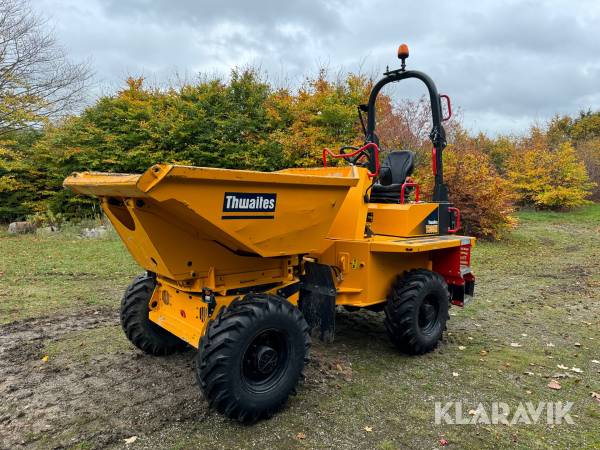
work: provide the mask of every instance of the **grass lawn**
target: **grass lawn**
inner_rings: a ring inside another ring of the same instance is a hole
[[[0,236],[0,361],[0,396],[0,437],[0,447],[47,447],[208,448],[441,448],[440,440],[448,441],[444,448],[600,448],[600,401],[591,396],[600,389],[600,204],[569,213],[520,212],[520,226],[503,242],[479,242],[474,251],[473,262],[477,278],[475,302],[464,309],[453,308],[444,342],[435,352],[418,358],[399,355],[386,338],[380,314],[339,312],[336,340],[332,345],[314,344],[306,382],[284,410],[272,419],[249,427],[236,424],[208,410],[193,379],[193,352],[164,359],[145,356],[133,349],[119,329],[117,310],[122,291],[139,270],[115,235],[93,240],[79,238],[74,230],[45,236]],[[504,424],[451,425],[434,423],[435,402],[461,401],[465,417],[481,403],[489,414],[492,402],[505,402],[513,411],[521,402],[574,402],[570,413],[575,424]],[[562,386],[556,391],[547,386],[554,379]],[[136,436],[135,443],[125,444],[124,439]]]
[[[88,306],[103,306],[116,307],[124,288],[140,270],[127,252],[117,235],[112,231],[106,238],[96,239],[82,239],[74,228],[64,232],[42,236],[32,235],[10,236],[6,234],[0,235],[0,251],[2,255],[0,262],[0,324],[22,319],[71,311]]]

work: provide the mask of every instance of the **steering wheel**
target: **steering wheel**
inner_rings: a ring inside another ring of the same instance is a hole
[[[368,174],[370,178],[378,177],[380,168],[379,157],[379,149],[377,144],[373,142],[367,142],[364,146],[360,147],[350,146],[342,146],[338,154],[333,153],[330,149],[324,148],[322,153],[323,167],[327,167],[327,156],[331,156],[333,158],[340,158],[344,159],[352,165],[356,165],[363,157],[367,160],[362,164],[370,168],[374,165],[374,171],[369,170]],[[369,149],[373,149],[373,161],[370,150]],[[352,151],[350,153],[346,153],[347,149]]]
[[[359,160],[364,157],[369,158],[368,151],[364,150],[353,156],[344,157],[344,159],[352,165],[356,165]],[[346,150],[350,150],[354,153],[360,150],[360,147],[352,146],[342,146],[339,150],[340,155],[346,155]]]

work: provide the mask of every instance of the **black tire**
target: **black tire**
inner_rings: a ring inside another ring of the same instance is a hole
[[[407,354],[418,355],[426,353],[434,349],[441,338],[448,319],[449,301],[449,294],[447,285],[442,275],[423,269],[418,269],[410,271],[396,280],[388,297],[385,309],[385,327],[391,340],[398,349]]]
[[[127,289],[122,300],[120,316],[121,325],[129,341],[146,353],[156,356],[164,356],[185,350],[188,346],[185,342],[153,322],[149,318],[149,302],[156,285],[156,281],[154,277],[148,274],[137,276]]]
[[[309,328],[301,312],[285,299],[277,296],[264,294],[248,294],[241,300],[234,301],[216,317],[200,340],[196,364],[198,383],[211,407],[230,418],[245,423],[252,423],[260,419],[269,418],[283,406],[303,376],[304,366],[308,359],[310,343]]]

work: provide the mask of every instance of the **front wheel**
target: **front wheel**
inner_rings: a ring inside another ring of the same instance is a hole
[[[251,422],[270,417],[283,406],[303,375],[304,365],[308,358],[310,342],[308,326],[300,311],[283,298],[265,294],[248,294],[243,299],[232,302],[210,325],[200,341],[196,364],[198,382],[210,405],[222,414],[241,422]]]
[[[417,269],[410,271],[396,280],[388,297],[385,309],[385,327],[392,342],[404,353],[415,355],[427,353],[436,347],[446,326],[449,307],[449,293],[447,285],[443,277],[435,272],[423,269]]]

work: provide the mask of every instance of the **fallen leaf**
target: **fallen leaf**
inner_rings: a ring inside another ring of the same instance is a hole
[[[301,432],[300,432],[294,437],[299,440],[304,440],[306,437],[305,433]]]
[[[373,430],[374,429],[370,426],[365,426],[364,429],[366,432],[372,432]]]
[[[524,391],[528,394],[532,394],[532,392],[533,391],[529,390]]]
[[[562,370],[568,370],[569,368],[567,366],[560,364],[556,366],[558,367],[558,368]]]
[[[489,353],[485,350],[483,348],[480,352],[480,353],[481,356],[485,356]]]
[[[514,342],[510,343],[510,346],[512,347],[519,348],[523,346],[519,343]]]
[[[338,363],[337,365],[336,363],[336,368],[338,371],[339,372],[343,372],[343,370],[342,366]]]
[[[581,369],[577,367],[573,367],[572,366],[571,371],[578,373],[583,373],[582,369]]]
[[[467,347],[460,345],[462,346],[458,346],[458,349],[461,350],[465,350],[466,348]]]
[[[526,333],[522,333],[521,336],[523,337],[527,337],[528,335]]]
[[[549,347],[554,347],[556,346],[552,343],[547,343],[546,346]]]
[[[131,444],[135,442],[138,438],[137,436],[131,436],[133,437],[125,438],[124,441],[127,444]]]
[[[447,439],[441,438],[439,441],[440,446],[446,446],[450,443],[449,442]]]
[[[468,336],[467,339],[469,340],[473,340],[474,338],[470,336]]]
[[[49,360],[49,356],[47,355],[44,356],[40,359],[45,363]]]
[[[508,368],[511,367],[511,363],[507,362],[506,363],[505,361],[504,366]]]
[[[454,372],[453,371],[452,376],[457,377],[459,377],[459,373],[458,372]]]
[[[576,347],[581,347],[582,345],[581,343],[577,342],[575,342],[574,345]]]
[[[535,372],[527,371],[523,373],[527,374],[526,375],[532,376],[536,375],[533,373]]]
[[[562,388],[560,384],[557,380],[552,379],[548,384],[547,387],[554,390],[559,390]]]

